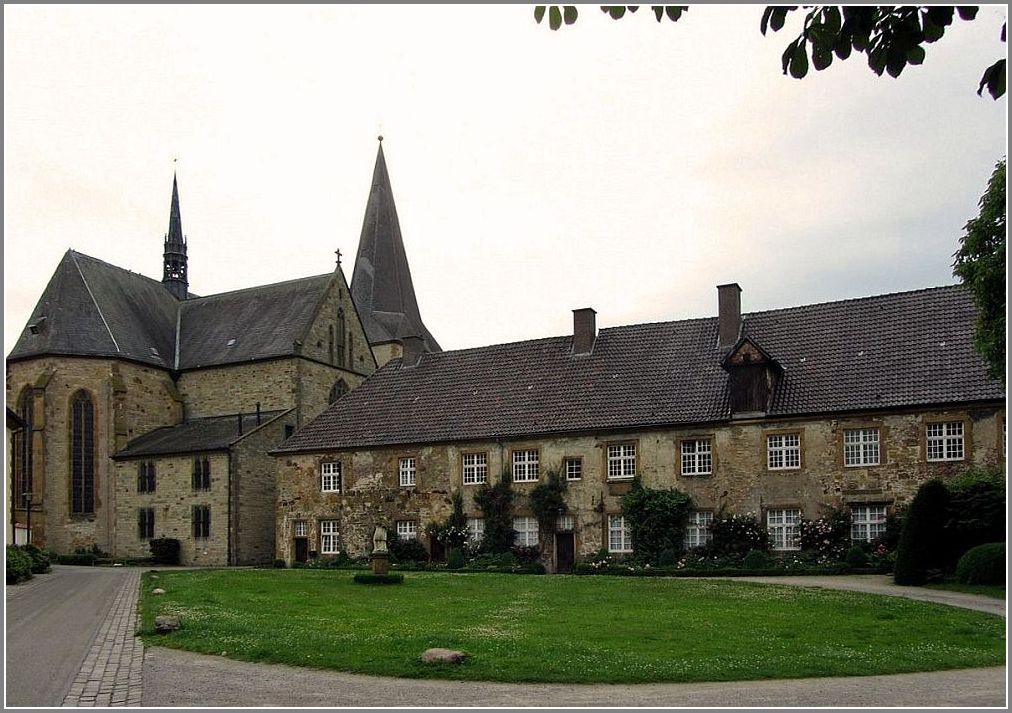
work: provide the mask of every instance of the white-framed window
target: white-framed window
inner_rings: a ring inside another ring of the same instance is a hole
[[[484,534],[484,518],[467,518],[468,540],[473,543],[480,543]]]
[[[538,524],[536,518],[532,517],[513,517],[513,528],[515,532],[515,545],[528,547],[537,546],[539,542]]]
[[[321,554],[335,554],[339,553],[338,529],[338,521],[334,520],[323,520],[319,522],[320,528],[320,550]]]
[[[463,484],[481,484],[487,482],[488,468],[488,460],[487,453],[484,452],[480,453],[466,453],[462,455],[462,476]]]
[[[307,537],[307,524],[305,520],[294,521],[294,527],[293,529],[295,537]]]
[[[341,462],[325,462],[321,464],[321,492],[341,492]]]
[[[406,457],[399,460],[399,483],[401,487],[412,487],[416,485],[416,459],[413,457]]]
[[[633,551],[631,535],[623,515],[608,515],[608,551],[615,553],[629,553]]]
[[[767,436],[768,470],[775,470],[799,469],[801,464],[800,443],[800,434],[772,434]]]
[[[582,458],[565,458],[563,462],[563,468],[566,480],[571,481],[582,479]]]
[[[399,539],[406,540],[412,540],[417,538],[417,521],[396,521],[396,531]]]
[[[607,467],[609,480],[631,478],[636,476],[636,443],[626,443],[624,444],[612,444],[607,447]]]
[[[859,429],[844,429],[844,465],[848,467],[880,465],[880,432],[878,428],[861,428]]]
[[[539,478],[539,451],[536,449],[522,450],[514,451],[512,455],[513,463],[513,478],[514,482],[522,482],[537,481]]]
[[[964,429],[962,420],[953,422],[927,424],[926,432],[927,436],[927,461],[959,461],[964,459]]]
[[[851,539],[857,541],[872,541],[886,533],[887,506],[883,504],[851,505],[851,518],[852,522]]]
[[[713,471],[712,466],[712,444],[710,439],[692,439],[681,441],[681,473],[688,476],[705,475],[711,475]]]
[[[566,514],[557,516],[556,530],[560,532],[571,532],[574,530],[575,522],[573,515]]]
[[[686,528],[684,543],[685,548],[688,549],[705,546],[712,540],[712,534],[710,528],[713,521],[713,513],[705,511],[694,511],[690,513]]]
[[[801,511],[797,509],[772,509],[767,511],[767,525],[772,549],[781,551],[800,550],[800,531]]]

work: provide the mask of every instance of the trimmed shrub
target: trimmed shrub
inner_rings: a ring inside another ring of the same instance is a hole
[[[28,555],[31,561],[31,569],[32,573],[37,574],[47,573],[51,571],[51,560],[48,554],[34,544],[27,544],[20,547]]]
[[[920,586],[927,581],[930,570],[944,567],[946,545],[944,539],[944,530],[948,515],[949,494],[944,484],[937,478],[924,483],[918,490],[906,514],[900,536],[894,573],[894,580],[897,585]]]
[[[675,567],[677,560],[677,552],[671,548],[665,548],[658,557],[657,564],[660,567]]]
[[[427,562],[429,558],[429,554],[422,542],[415,538],[409,539],[403,539],[398,537],[396,533],[392,533],[388,543],[388,547],[392,562]]]
[[[403,583],[404,575],[398,573],[381,575],[370,573],[361,573],[354,575],[353,579],[355,583],[361,584],[374,585],[399,584]]]
[[[149,545],[154,563],[162,565],[178,565],[180,561],[180,543],[178,539],[162,537],[150,540]]]
[[[1003,541],[1005,537],[1006,513],[1006,481],[1003,471],[993,468],[971,468],[946,483],[950,498],[946,528],[947,559],[945,563],[947,569],[954,567],[962,554],[978,545]]]
[[[14,584],[32,578],[32,561],[29,555],[23,551],[20,547],[13,545],[6,546],[6,584]]]
[[[860,545],[854,545],[847,550],[845,558],[846,563],[851,567],[860,568],[868,566],[869,562],[869,558],[864,548]]]
[[[1006,577],[1006,546],[1004,542],[982,544],[969,550],[959,560],[956,569],[956,580],[963,584],[982,584],[991,585],[1004,584]]]
[[[286,568],[286,563],[284,559],[277,558],[273,560],[273,568]]]
[[[57,564],[65,565],[94,566],[98,557],[94,554],[87,551],[82,553],[69,554],[57,556]]]
[[[455,570],[464,567],[464,558],[460,549],[454,548],[449,551],[447,559],[447,569]]]
[[[756,550],[754,549],[747,552],[742,563],[742,568],[746,570],[762,570],[770,567],[770,558],[764,550]]]
[[[692,498],[677,489],[659,489],[645,488],[637,477],[633,483],[631,490],[622,497],[622,512],[631,536],[634,554],[637,559],[644,562],[656,563],[664,550],[682,552],[686,525],[693,506]]]

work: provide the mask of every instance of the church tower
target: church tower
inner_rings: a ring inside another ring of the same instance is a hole
[[[421,350],[425,352],[441,352],[441,348],[422,321],[415,294],[401,233],[383,150],[381,136],[352,279],[351,292],[378,365],[382,366],[386,362],[403,354],[403,342],[413,337],[421,340]]]
[[[188,290],[187,263],[187,246],[182,232],[178,193],[177,181],[174,173],[170,211],[169,230],[165,237],[163,259],[163,277],[162,282],[172,295],[179,300],[187,300]]]

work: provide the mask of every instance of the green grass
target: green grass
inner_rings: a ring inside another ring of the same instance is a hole
[[[990,615],[904,599],[818,589],[724,581],[484,574],[406,573],[403,585],[372,587],[353,584],[351,572],[299,570],[196,570],[160,572],[157,581],[145,573],[142,585],[142,634],[146,643],[241,659],[391,676],[503,681],[588,682],[681,682],[881,674],[1004,664],[1004,619]],[[461,666],[425,666],[417,658],[430,646],[466,651],[470,658]],[[166,637],[152,633],[155,614],[179,614],[184,628]],[[166,589],[166,595],[150,595],[155,586]]]
[[[942,590],[973,594],[1001,599],[1006,599],[1006,587],[1002,585],[962,584],[956,582],[946,581],[946,582],[924,585],[930,589]]]

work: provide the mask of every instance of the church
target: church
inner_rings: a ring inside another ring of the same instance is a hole
[[[30,526],[33,543],[59,553],[97,549],[119,558],[149,557],[149,541],[160,536],[179,539],[183,564],[230,565],[270,563],[275,549],[275,459],[267,453],[391,359],[399,358],[405,342],[431,353],[441,349],[423,323],[413,287],[383,151],[380,142],[350,287],[338,259],[334,272],[207,296],[189,293],[186,237],[183,233],[178,183],[173,179],[168,229],[163,242],[163,274],[160,282],[69,249],[63,256],[6,363],[7,405],[22,423],[11,444],[11,515],[14,527]]]

